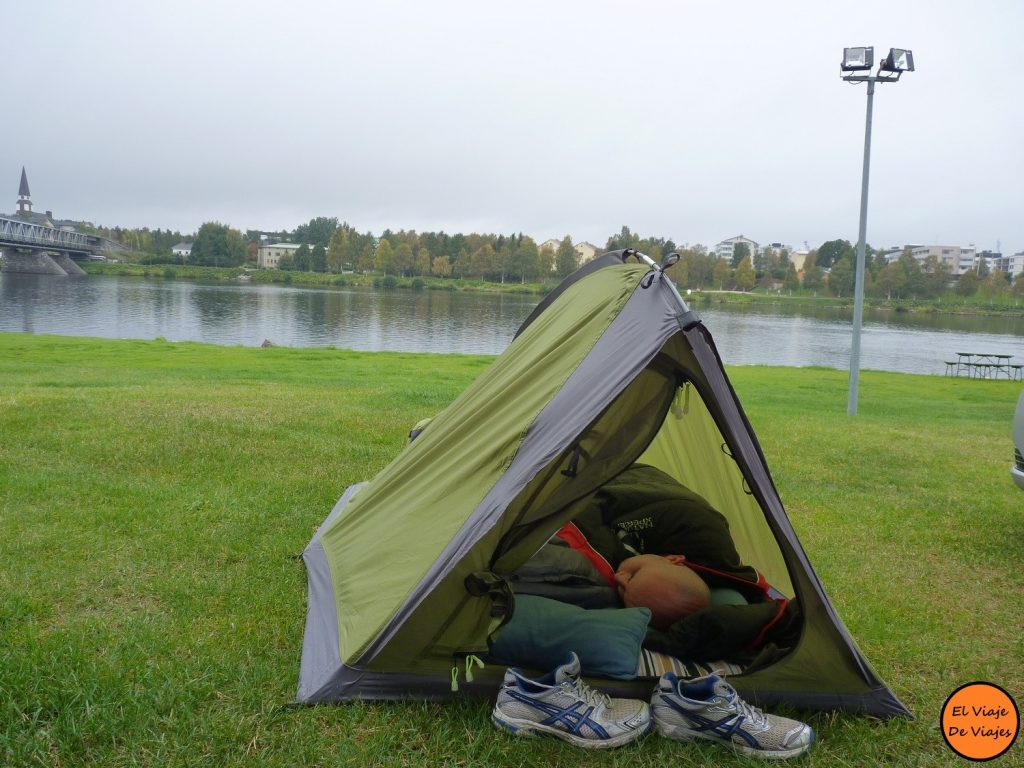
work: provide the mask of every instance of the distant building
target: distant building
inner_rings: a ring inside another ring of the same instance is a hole
[[[21,173],[17,205],[17,211],[9,216],[37,225],[68,231],[82,231],[79,226],[87,223],[73,220],[56,219],[52,211],[47,210],[43,214],[32,210],[33,205],[26,170],[23,166]]]
[[[997,253],[988,251],[981,251],[978,255],[980,260],[985,259],[990,269],[999,271],[1014,277],[1024,272],[1024,251],[1009,256],[1005,256],[1001,253]]]
[[[773,250],[777,258],[784,252],[788,255],[789,260],[794,266],[797,272],[801,271],[808,252],[807,251],[797,252],[791,244],[779,242],[772,242],[766,244],[759,249],[761,250],[751,255],[762,255],[769,249]]]
[[[22,167],[17,204],[17,210],[11,217],[20,219],[29,223],[51,228],[56,228],[52,211],[46,211],[45,214],[33,211],[29,185],[25,168]]]
[[[605,251],[586,241],[581,241],[573,246],[581,264],[585,263],[593,259],[597,255]],[[560,239],[552,238],[543,242],[538,245],[538,250],[549,248],[556,253],[562,241]]]
[[[776,252],[777,254],[784,250],[789,253],[793,253],[794,249],[792,245],[780,242],[770,242],[761,247],[760,252],[763,252],[769,248]]]
[[[803,270],[807,258],[810,252],[809,250],[802,249],[800,250],[796,250],[790,251],[789,256],[790,261],[793,265],[795,270],[799,273]]]
[[[1013,275],[1015,278],[1023,273],[1024,273],[1024,250],[1006,258],[1008,259],[1006,271]]]
[[[599,254],[604,252],[604,249],[600,249],[596,246],[586,241],[582,241],[573,246],[579,258],[581,264],[589,262]]]
[[[301,244],[283,242],[281,243],[260,243],[257,254],[257,268],[264,269],[276,269],[281,259],[286,256],[293,256],[297,250],[301,247]]]
[[[718,258],[724,258],[731,261],[734,254],[735,245],[742,243],[746,244],[749,248],[751,259],[758,253],[760,247],[758,243],[742,235],[738,235],[721,241],[714,246],[713,251]]]
[[[31,195],[27,178],[25,167],[23,166],[21,174],[18,199],[17,203],[18,207],[18,214],[23,215],[31,212],[32,205],[31,200]]]
[[[172,247],[172,254],[175,256],[181,257],[183,261],[187,261],[191,254],[192,244],[191,242],[180,242]]]
[[[978,260],[978,254],[973,246],[966,247],[950,245],[926,245],[908,244],[900,248],[890,248],[884,252],[886,261],[890,263],[897,261],[905,251],[909,251],[911,255],[919,264],[923,264],[930,256],[934,256],[938,261],[947,265],[953,277],[958,277],[971,270],[977,268]]]

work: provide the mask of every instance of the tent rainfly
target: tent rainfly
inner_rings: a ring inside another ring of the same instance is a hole
[[[529,316],[506,351],[370,482],[348,488],[302,554],[308,573],[308,603],[297,700],[307,704],[358,699],[443,698],[452,696],[453,670],[471,654],[484,655],[512,604],[506,577],[529,559],[599,487],[635,462],[656,466],[705,498],[726,516],[743,562],[756,564],[775,588],[801,605],[804,626],[792,651],[768,666],[729,678],[743,696],[761,706],[783,702],[803,709],[856,711],[882,717],[912,715],[871,669],[831,604],[786,515],[757,440],[728,379],[711,335],[656,263],[633,250],[605,253],[564,280]],[[460,694],[494,695],[504,669],[490,665],[460,685]],[[616,693],[650,694],[650,679],[604,686]]]

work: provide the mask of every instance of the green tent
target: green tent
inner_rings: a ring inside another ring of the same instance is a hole
[[[571,275],[536,307],[504,354],[371,481],[348,489],[303,553],[310,585],[297,700],[304,703],[383,698],[443,698],[452,695],[452,672],[469,654],[482,655],[510,609],[506,577],[528,560],[600,486],[637,461],[658,467],[701,495],[726,515],[743,562],[755,563],[775,588],[800,603],[805,625],[795,649],[770,666],[729,679],[744,696],[762,705],[783,701],[804,708],[860,711],[880,716],[911,714],[876,676],[839,619],[788,521],[759,445],[730,384],[709,332],[684,302],[659,265],[629,249],[605,254]],[[461,685],[460,693],[493,694],[504,669],[489,666]],[[651,680],[628,682],[641,697],[649,693]]]

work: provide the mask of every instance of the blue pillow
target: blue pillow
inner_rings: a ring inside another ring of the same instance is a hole
[[[513,616],[503,628],[491,649],[490,658],[494,663],[549,670],[563,663],[571,650],[576,652],[584,674],[619,679],[634,679],[637,672],[641,648],[651,613],[647,608],[584,609],[571,604],[532,595],[516,595]]]

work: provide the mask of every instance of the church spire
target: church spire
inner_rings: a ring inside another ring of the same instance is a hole
[[[30,197],[30,192],[26,172],[23,165],[20,182],[18,204],[18,214],[31,212],[32,204]]]

